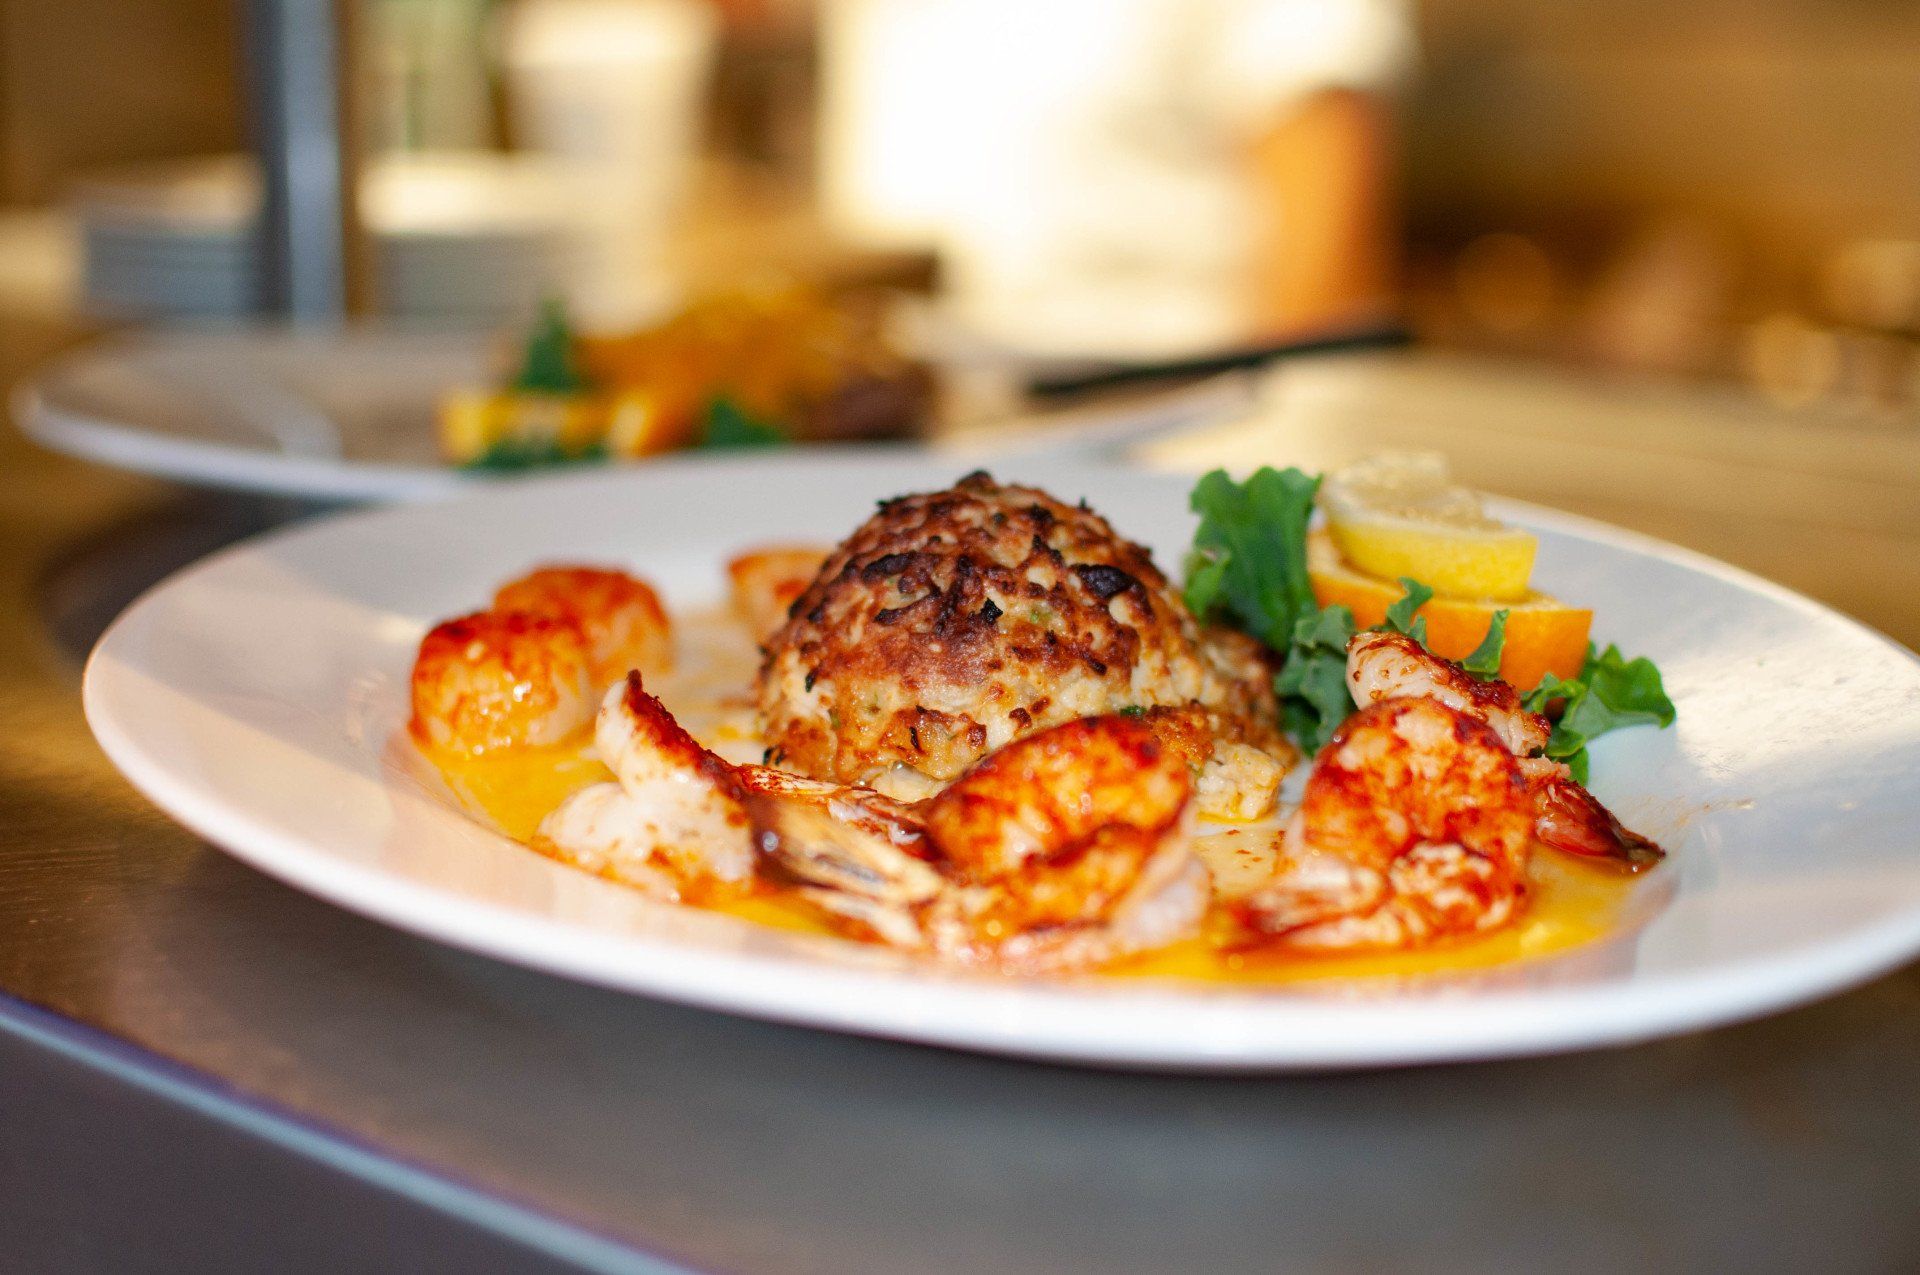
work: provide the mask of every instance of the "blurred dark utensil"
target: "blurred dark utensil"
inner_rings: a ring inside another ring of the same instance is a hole
[[[1402,326],[1392,325],[1348,330],[1255,345],[1194,357],[1143,363],[1106,364],[1038,375],[1028,383],[1027,392],[1035,398],[1061,397],[1155,381],[1208,376],[1231,371],[1259,368],[1277,360],[1302,356],[1399,348],[1411,343],[1411,333]]]

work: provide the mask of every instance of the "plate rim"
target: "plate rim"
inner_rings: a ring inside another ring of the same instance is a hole
[[[481,331],[388,321],[318,329],[211,324],[116,332],[51,356],[13,386],[7,404],[22,433],[47,449],[117,469],[195,485],[324,502],[407,503],[566,475],[566,470],[495,474],[451,466],[295,454],[239,442],[184,437],[122,418],[63,405],[57,392],[64,378],[121,361],[208,345],[251,344],[273,347],[320,343],[341,347],[399,339],[483,345],[489,338]],[[1200,424],[1248,408],[1253,382],[1241,373],[1227,373],[1146,397],[1065,410],[1081,420],[1068,426],[1055,423],[1027,437],[954,435],[858,443],[808,443],[806,453],[879,452],[1016,460],[1047,454],[1088,454],[1110,460],[1114,448]],[[1038,403],[1012,409],[1008,419],[1047,419],[1052,411]],[[648,467],[693,454],[676,452],[645,458]],[[598,473],[624,466],[592,467]]]
[[[1748,1019],[1854,986],[1920,955],[1920,909],[1891,916],[1839,938],[1663,979],[1656,990],[1627,983],[1522,990],[1476,988],[1461,996],[1392,997],[1348,1003],[1277,988],[1189,988],[1148,979],[1095,987],[1090,980],[1016,979],[939,970],[876,970],[816,963],[796,954],[754,954],[696,947],[642,933],[595,932],[340,858],[316,839],[281,832],[169,769],[114,712],[106,658],[136,625],[157,595],[287,539],[325,536],[336,522],[405,519],[421,511],[414,505],[354,509],[246,538],[153,584],[115,618],[88,657],[81,690],[86,719],[105,754],[143,795],[214,847],[287,884],[337,906],[463,950],[626,992],[743,1016],[863,1035],[1086,1065],[1151,1070],[1265,1072],[1342,1069],[1533,1055],[1615,1045]],[[1541,527],[1685,565],[1810,614],[1837,621],[1917,666],[1920,655],[1861,622],[1761,576],[1658,538],[1543,506],[1498,498],[1497,506]],[[1072,1020],[1112,1012],[1115,1004],[1213,1019],[1248,1014],[1248,1030],[1216,1038],[1173,1032],[1174,1046],[1109,1039]],[[539,488],[632,480],[634,470],[542,475],[512,485],[513,496],[537,497]],[[694,456],[673,460],[684,469],[791,468],[793,457]],[[964,1003],[964,1014],[929,1016],[913,1003],[932,986]],[[1307,1047],[1277,1048],[1270,1038],[1282,1034],[1269,1018],[1319,1030]],[[835,994],[788,999],[793,987],[826,973],[840,989]],[[437,511],[508,495],[500,489],[467,491],[433,503]],[[937,457],[865,454],[872,462],[930,468]],[[1140,475],[1143,467],[1096,463],[1087,467]],[[1425,1020],[1443,1017],[1449,1030],[1437,1037]],[[608,954],[619,954],[624,971],[609,970]],[[1339,1028],[1366,1027],[1343,1041]],[[809,454],[810,463],[848,459]],[[523,937],[502,943],[502,927]]]
[[[482,486],[492,480],[450,468],[300,456],[227,444],[173,437],[109,418],[57,406],[46,396],[45,378],[75,361],[60,359],[14,387],[9,405],[13,419],[30,439],[51,450],[118,469],[165,478],[194,485],[312,499],[354,501],[410,501]]]

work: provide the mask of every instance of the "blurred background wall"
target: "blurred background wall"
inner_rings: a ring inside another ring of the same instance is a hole
[[[1787,397],[1811,390],[1781,380],[1838,376],[1845,356],[1870,364],[1882,340],[1920,321],[1915,241],[1920,232],[1920,6],[1898,0],[1701,0],[1683,5],[1637,0],[1546,6],[1515,0],[1424,0],[1420,8],[1422,66],[1407,96],[1405,161],[1416,302],[1424,326],[1438,337],[1663,370],[1762,375]]]
[[[237,6],[230,0],[0,0],[0,203],[35,205],[58,200],[75,176],[102,165],[232,150],[243,144]]]

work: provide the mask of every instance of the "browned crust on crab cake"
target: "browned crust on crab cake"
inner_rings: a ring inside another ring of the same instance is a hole
[[[1144,548],[1121,537],[1085,504],[1070,506],[1033,487],[1003,486],[977,472],[950,489],[892,499],[836,549],[768,642],[756,692],[771,764],[842,783],[883,783],[903,768],[943,784],[1014,738],[1080,717],[1157,708],[1202,709],[1223,736],[1285,749],[1276,732],[1270,665],[1250,638],[1201,628]]]

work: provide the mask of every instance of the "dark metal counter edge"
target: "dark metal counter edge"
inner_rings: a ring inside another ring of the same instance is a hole
[[[428,1167],[398,1157],[363,1140],[228,1086],[216,1077],[0,990],[0,1030],[27,1044],[107,1076],[292,1153],[586,1271],[639,1275],[687,1275],[696,1268],[636,1249],[624,1243]]]

